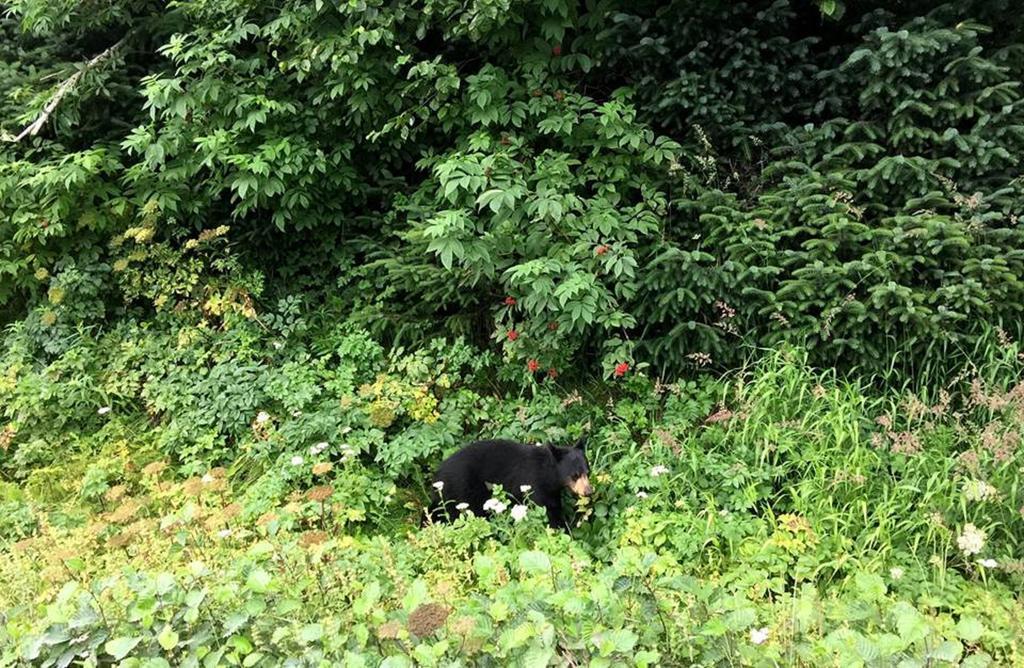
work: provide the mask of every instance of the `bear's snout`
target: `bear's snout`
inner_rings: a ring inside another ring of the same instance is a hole
[[[572,492],[578,496],[585,497],[590,496],[593,492],[593,488],[589,481],[588,475],[582,475],[574,481],[570,482],[569,486]]]

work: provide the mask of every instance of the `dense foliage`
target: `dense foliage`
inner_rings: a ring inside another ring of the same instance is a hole
[[[1024,179],[1024,25],[1010,0],[842,2],[416,0],[412,2],[219,0],[10,0],[0,16],[0,505],[0,666],[431,665],[1022,665],[1024,361]],[[572,536],[548,533],[533,512],[419,528],[434,465],[465,440],[485,435],[561,443],[589,433],[596,497],[580,504]]]
[[[253,317],[282,297],[358,319],[387,339],[415,342],[438,330],[480,338],[485,331],[515,359],[547,367],[637,360],[668,370],[738,361],[742,344],[771,345],[788,340],[808,347],[815,361],[877,367],[897,354],[939,360],[977,340],[986,324],[1019,331],[1023,286],[1020,160],[1024,143],[1020,26],[1003,18],[1003,3],[895,3],[815,6],[781,0],[764,7],[699,0],[672,3],[448,2],[395,3],[121,2],[98,14],[77,5],[22,0],[7,21],[2,128],[8,137],[0,180],[4,282],[0,293],[7,319],[35,328],[42,349],[59,350],[67,329],[86,324],[105,328],[121,317],[197,319],[211,296],[233,307],[255,301]]]

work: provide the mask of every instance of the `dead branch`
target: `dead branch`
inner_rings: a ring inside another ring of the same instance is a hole
[[[27,136],[35,136],[40,131],[63,98],[74,88],[85,73],[111,56],[126,40],[127,35],[85,63],[79,70],[62,82],[35,120],[25,128],[15,137],[10,141],[17,142]]]

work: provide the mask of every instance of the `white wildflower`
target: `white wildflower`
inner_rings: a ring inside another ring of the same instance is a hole
[[[519,504],[512,506],[510,514],[514,521],[518,522],[525,518],[528,512],[527,506]]]
[[[661,475],[669,473],[670,470],[664,465],[657,465],[651,468],[650,473],[651,477],[657,477]]]
[[[221,539],[226,539],[232,535],[232,529],[222,529],[217,533],[217,537]]]
[[[506,510],[507,504],[495,498],[489,498],[483,505],[483,510],[488,510],[496,514],[501,514]]]
[[[256,417],[256,424],[264,424],[270,420],[270,415],[264,411],[260,411]]]
[[[444,482],[442,481],[437,481],[432,484],[432,486],[439,492],[443,491],[444,486]]]
[[[213,483],[215,479],[210,473],[205,473],[201,478],[201,482],[205,484],[209,484]]]
[[[996,560],[988,558],[989,559],[982,559],[977,562],[984,568],[993,569],[998,567],[998,563]]]
[[[278,350],[280,350],[284,348],[284,343],[279,341],[274,341],[273,343],[273,347]]]
[[[889,570],[890,576],[893,580],[898,580],[902,578],[904,574],[904,570],[899,567],[893,567]]]
[[[301,466],[304,462],[304,458],[297,455],[292,457],[290,461],[293,466]]]
[[[468,509],[469,508],[469,504],[465,502],[459,502],[455,507],[456,509],[460,511],[464,511]]]
[[[315,456],[319,454],[328,448],[329,444],[326,442],[321,442],[316,444],[309,449],[310,454]]]
[[[648,495],[645,491],[640,491],[636,492],[636,497],[639,499],[645,499],[649,496]]]
[[[966,500],[974,502],[991,500],[998,497],[998,490],[993,486],[982,480],[969,480],[964,483],[963,493]]]
[[[109,406],[105,406],[100,408],[97,411],[99,415],[104,415],[110,412],[113,409]]]
[[[527,494],[532,490],[532,486],[530,485],[521,485],[519,489],[521,493],[526,494]]]
[[[967,556],[980,553],[984,547],[985,541],[987,536],[986,532],[978,528],[970,522],[964,526],[963,530],[957,540],[957,544],[960,550]]]
[[[769,638],[769,632],[766,627],[751,629],[750,638],[751,643],[758,645],[762,644]]]

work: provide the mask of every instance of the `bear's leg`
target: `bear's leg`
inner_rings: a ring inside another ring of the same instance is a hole
[[[480,484],[464,485],[458,501],[467,503],[471,511],[478,517],[484,516],[485,512],[483,507],[485,502],[490,498],[490,492],[485,484],[481,482]]]
[[[438,516],[444,521],[457,519],[463,512],[456,507],[465,502],[475,515],[480,516],[484,514],[483,505],[491,495],[484,482],[480,480],[471,472],[463,470],[461,471],[447,472],[438,478],[444,485],[437,494],[444,499],[443,510],[439,509]]]
[[[563,514],[561,499],[556,498],[548,501],[544,504],[547,513],[549,526],[553,528],[568,531],[569,525]]]

